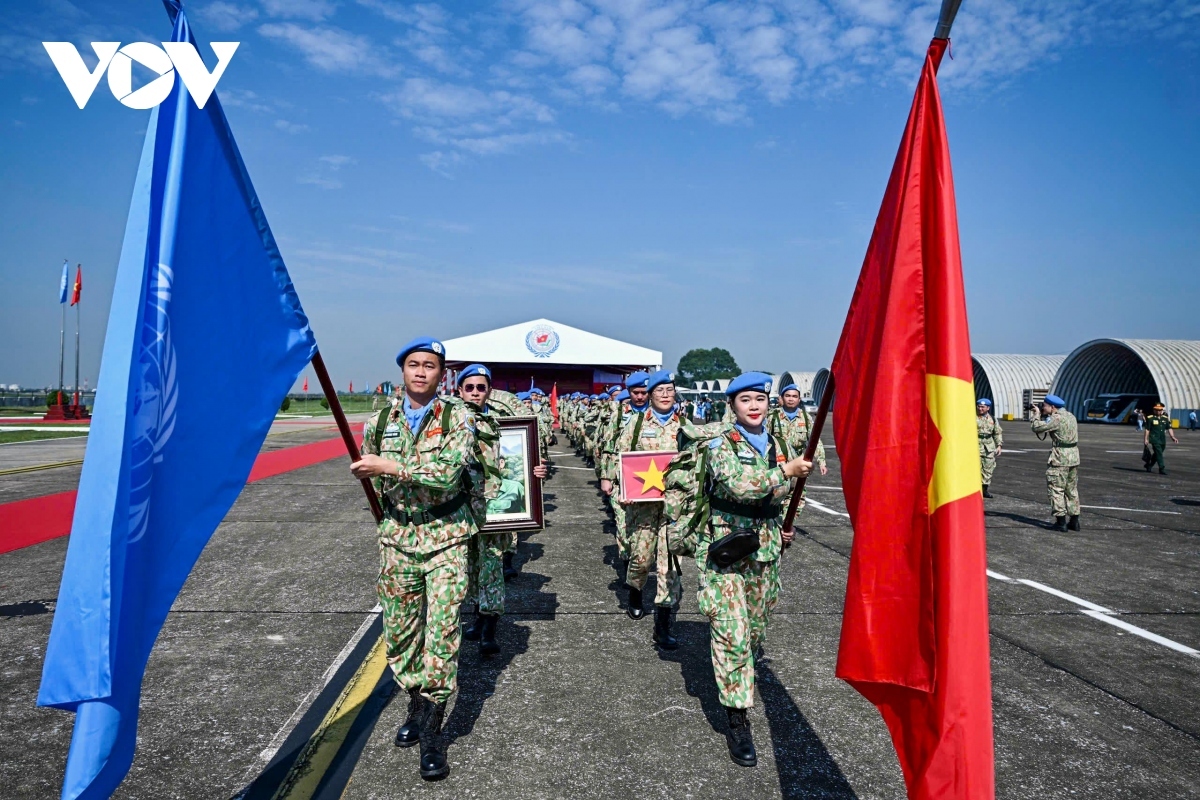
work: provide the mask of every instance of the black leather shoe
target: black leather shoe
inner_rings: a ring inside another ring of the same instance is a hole
[[[982,488],[982,496],[989,499],[993,497],[989,490],[989,485],[984,484]]]
[[[1145,471],[1149,473],[1152,469],[1152,464],[1148,463],[1145,466]]]
[[[505,552],[502,557],[503,577],[505,581],[510,581],[518,577],[519,573],[513,562],[514,560],[514,553],[510,552]]]
[[[627,614],[631,619],[640,620],[645,614],[643,607],[642,590],[629,587],[629,596],[627,610]]]
[[[423,709],[420,730],[420,774],[423,779],[433,781],[445,778],[451,772],[445,756],[445,742],[441,729],[446,706],[445,703],[435,703],[422,697]]]
[[[738,765],[749,767],[757,766],[757,757],[746,709],[726,708],[729,726],[726,734],[728,747],[731,758]]]
[[[499,653],[501,649],[495,639],[496,630],[499,618],[497,615],[480,615],[481,627],[480,653],[484,656],[491,656]]]
[[[1068,532],[1068,521],[1066,516],[1055,517],[1055,522],[1052,529],[1059,532]]]
[[[469,626],[463,628],[462,635],[463,639],[469,641],[477,641],[480,639],[482,630],[482,617],[484,616],[477,611],[473,620]]]
[[[416,745],[419,740],[419,730],[420,726],[419,713],[422,707],[419,688],[411,688],[409,692],[410,697],[406,719],[397,731],[394,742],[396,746],[406,748]]]
[[[1071,531],[1080,531],[1081,529],[1079,521],[1079,515],[1071,515],[1068,522],[1067,528]]]
[[[1159,469],[1159,474],[1162,475],[1167,475],[1167,471],[1164,469]]]
[[[655,628],[653,636],[653,640],[657,645],[665,650],[675,650],[678,646],[678,641],[670,634],[672,609],[669,607],[655,606]]]

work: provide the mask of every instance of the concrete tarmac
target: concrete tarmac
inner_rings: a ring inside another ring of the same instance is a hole
[[[335,763],[345,798],[488,797],[900,798],[904,787],[886,729],[874,708],[833,675],[852,531],[845,516],[835,449],[830,449],[830,475],[814,479],[797,542],[782,559],[783,593],[771,625],[752,721],[761,761],[756,769],[737,768],[728,758],[707,648],[707,627],[695,606],[695,567],[684,560],[685,595],[676,628],[681,649],[662,653],[651,645],[652,619],[628,620],[615,564],[615,545],[591,474],[574,456],[557,456],[558,472],[546,486],[547,529],[522,538],[522,575],[509,586],[509,613],[499,625],[503,655],[483,661],[473,643],[464,643],[459,692],[448,715],[451,776],[429,785],[417,776],[417,752],[390,744],[404,713],[403,696],[364,709],[361,747]],[[1085,507],[1082,533],[1051,532],[1043,472],[1048,447],[1030,434],[1026,423],[1004,423],[1006,443],[987,506],[991,618],[998,797],[1200,798],[1200,659],[1177,648],[1200,648],[1200,434],[1177,433],[1184,444],[1168,448],[1168,477],[1141,471],[1140,439],[1131,429],[1081,425],[1081,497]],[[306,711],[345,648],[372,617],[377,556],[367,503],[341,459],[250,484],[206,549],[168,619],[146,672],[137,760],[118,797],[231,798],[257,778]],[[6,797],[56,797],[71,731],[71,715],[33,706],[66,542],[61,538],[0,556],[0,736],[0,782]],[[72,488],[65,469],[13,476],[17,495],[49,475]],[[268,439],[268,447],[329,437],[317,429]]]

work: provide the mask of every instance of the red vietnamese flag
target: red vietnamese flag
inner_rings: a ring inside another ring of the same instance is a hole
[[[306,393],[308,392],[308,379],[306,375],[303,382],[302,391]]]
[[[557,383],[555,382],[552,387],[552,390],[549,397],[549,402],[553,419],[555,423],[559,423]]]
[[[994,798],[994,777],[984,524],[968,328],[950,158],[935,75],[949,40],[932,41],[831,370],[835,381],[834,427],[847,505],[855,530],[836,673],[877,706],[889,727],[911,799]]]
[[[79,303],[81,298],[82,281],[81,272],[81,264],[77,264],[77,271],[73,287],[73,290],[69,305],[73,306]]]

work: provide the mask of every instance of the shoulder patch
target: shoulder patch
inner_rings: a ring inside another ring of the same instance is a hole
[[[720,437],[716,437],[709,441],[708,445],[709,449],[714,450],[718,449],[721,445],[721,441]]]

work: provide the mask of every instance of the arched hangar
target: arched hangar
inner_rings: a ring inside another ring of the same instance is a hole
[[[828,368],[820,368],[814,375],[812,385],[811,395],[813,400],[819,403],[829,379],[830,371]]]
[[[800,391],[801,397],[815,397],[812,391],[813,383],[816,373],[812,372],[796,371],[784,371],[778,378],[778,386],[781,387],[791,384],[795,384]]]
[[[1163,402],[1172,418],[1183,420],[1192,409],[1200,409],[1200,341],[1185,340],[1115,339],[1096,339],[1079,346],[1064,359],[1053,381],[1052,391],[1063,398],[1068,409],[1082,421],[1126,422],[1135,407],[1147,411],[1156,402]]]
[[[1056,373],[1065,357],[1058,355],[972,354],[972,361],[975,395],[976,399],[988,398],[993,401],[993,414],[998,420],[1008,414],[1017,419],[1024,417],[1023,394],[1025,390],[1032,390],[1042,394],[1048,391]]]

